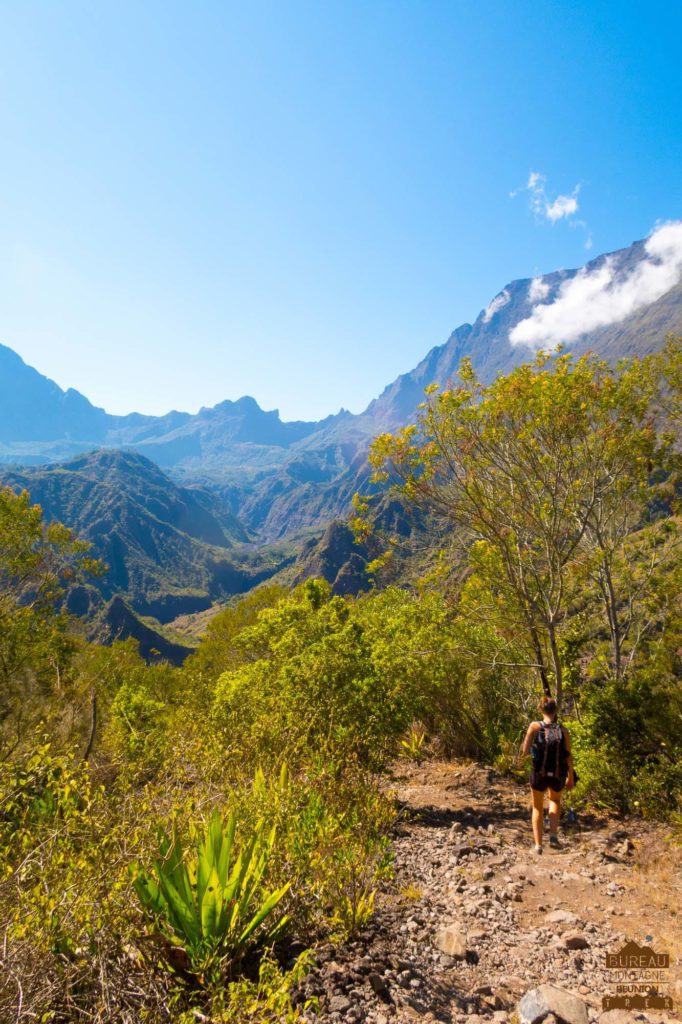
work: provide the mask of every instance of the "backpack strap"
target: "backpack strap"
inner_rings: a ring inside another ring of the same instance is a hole
[[[540,728],[539,732],[542,734],[543,752],[543,757],[541,771],[542,775],[546,774],[546,766],[548,750],[545,725],[544,721],[540,723]]]
[[[563,731],[561,726],[557,724],[556,726],[558,730],[558,741],[556,745],[556,765],[554,774],[556,778],[560,778],[560,762],[563,745]]]

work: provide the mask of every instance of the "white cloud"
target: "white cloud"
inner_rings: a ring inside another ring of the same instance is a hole
[[[576,186],[576,192],[570,196],[562,195],[557,196],[554,201],[546,203],[545,213],[548,220],[553,223],[560,219],[569,217],[575,214],[578,209],[578,204],[576,196],[578,190]]]
[[[486,309],[483,315],[483,323],[489,323],[495,314],[500,311],[503,307],[507,305],[511,297],[507,289],[505,289],[492,300]]]
[[[521,191],[527,191],[529,195],[529,204],[530,208],[537,218],[546,220],[555,224],[558,220],[569,219],[577,213],[579,207],[577,198],[580,190],[580,184],[576,185],[572,192],[564,195],[560,194],[552,198],[547,191],[547,181],[546,176],[536,171],[531,171],[526,186],[522,189],[513,190],[509,195],[513,198]]]
[[[546,298],[550,290],[549,284],[543,280],[541,276],[540,276],[533,279],[529,287],[528,300],[531,303],[535,303],[540,302]]]
[[[654,302],[661,297],[682,279],[682,221],[665,224],[654,231],[645,244],[646,255],[629,271],[620,276],[614,258],[608,258],[595,270],[582,269],[572,278],[563,283],[554,302],[536,305],[529,316],[517,324],[511,331],[509,337],[512,344],[528,346],[532,348],[552,348],[562,342],[571,342],[586,332],[623,320],[638,310]]]

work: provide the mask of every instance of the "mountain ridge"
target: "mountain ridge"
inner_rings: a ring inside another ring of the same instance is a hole
[[[16,490],[28,490],[32,501],[40,505],[47,521],[62,521],[92,545],[92,553],[109,567],[104,576],[69,592],[69,609],[90,617],[115,596],[123,596],[134,613],[151,616],[164,624],[181,614],[204,610],[215,600],[243,592],[270,576],[279,566],[260,566],[249,559],[248,546],[252,536],[215,496],[201,489],[177,486],[155,463],[136,452],[103,449],[54,465],[18,469],[6,466],[0,474],[0,481]]]
[[[254,397],[246,395],[234,400],[226,399],[211,407],[203,406],[195,413],[173,410],[158,416],[135,412],[122,415],[109,414],[73,388],[64,389],[32,367],[8,346],[0,344],[0,443],[17,445],[23,441],[67,441],[85,445],[100,441],[110,446],[140,447],[152,443],[158,452],[184,432],[192,435],[199,429],[218,425],[225,438],[234,443],[252,443],[267,446],[289,447],[322,430],[356,420],[386,418],[386,404],[407,381],[426,382],[453,369],[453,357],[472,348],[477,343],[475,357],[485,377],[514,356],[529,350],[511,345],[508,332],[519,320],[519,311],[532,305],[529,293],[533,278],[520,278],[510,281],[472,323],[465,322],[455,329],[444,343],[433,347],[413,369],[399,375],[357,415],[343,408],[319,421],[281,420],[278,410],[263,410]],[[560,285],[584,271],[595,271],[608,260],[618,262],[621,274],[629,270],[643,258],[646,242],[638,239],[628,247],[597,256],[583,267],[553,271],[538,278],[548,290],[545,298],[554,298]],[[13,404],[12,413],[18,412],[17,392],[7,388],[7,373],[13,369],[23,374],[24,404],[20,416],[6,414]],[[628,329],[625,320],[589,333],[590,337],[599,334],[621,334]],[[89,430],[90,435],[74,436],[74,426]],[[586,348],[582,339],[570,347],[576,351]],[[491,309],[502,295],[507,299],[491,313]],[[36,410],[34,397],[43,398],[42,407]],[[407,408],[400,408],[399,417],[409,414]],[[633,315],[646,317],[646,308]],[[0,449],[0,460],[9,453]],[[72,412],[75,422],[66,418]],[[42,429],[42,437],[34,436]]]
[[[76,392],[64,392],[8,350],[0,348],[0,462],[43,464],[78,456],[91,449],[106,447],[132,450],[158,464],[178,486],[199,485],[214,493],[261,545],[314,529],[347,514],[353,493],[367,483],[367,448],[374,435],[400,428],[413,418],[427,384],[443,384],[454,377],[463,358],[469,358],[484,383],[490,383],[498,373],[507,373],[531,354],[529,347],[511,344],[510,335],[542,305],[550,306],[559,300],[567,286],[611,267],[616,281],[626,281],[649,260],[648,240],[594,258],[582,268],[557,270],[535,279],[521,278],[509,282],[473,322],[459,325],[443,344],[433,347],[413,369],[395,378],[359,415],[343,410],[318,422],[282,421],[277,410],[265,411],[249,395],[191,414],[174,411],[158,418],[135,413],[122,417],[110,416]],[[668,331],[682,331],[682,283],[679,279],[666,293],[621,319],[585,332],[566,347],[577,355],[590,349],[614,361],[622,356],[643,355],[659,347]],[[11,391],[16,408],[22,389],[2,376],[2,367],[23,367],[28,376],[29,396],[19,417],[8,416],[4,396]],[[32,398],[39,393],[45,398],[35,422],[31,421]],[[21,439],[22,423],[25,434],[52,429],[53,437]],[[77,428],[97,433],[97,437],[76,436]]]

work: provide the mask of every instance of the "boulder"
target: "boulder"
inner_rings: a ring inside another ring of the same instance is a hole
[[[598,1024],[638,1024],[637,1018],[625,1009],[616,1008],[605,1012],[600,1015],[598,1019]]]
[[[589,943],[585,936],[580,931],[569,931],[563,937],[563,941],[564,945],[567,949],[576,950],[588,948]]]
[[[555,924],[577,924],[579,920],[576,914],[569,911],[559,909],[546,914],[545,919],[548,923]]]
[[[458,925],[453,924],[437,932],[434,938],[434,943],[436,947],[446,954],[457,959],[464,959],[466,956],[466,935]]]
[[[551,984],[543,984],[536,988],[527,991],[518,1004],[518,1009],[520,1024],[538,1024],[552,1014],[556,1019],[564,1024],[588,1024],[588,1014],[587,1007],[584,1001],[570,991]]]

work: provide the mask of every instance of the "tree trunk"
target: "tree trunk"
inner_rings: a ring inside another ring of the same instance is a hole
[[[563,693],[563,670],[559,653],[555,629],[553,625],[550,625],[548,630],[553,667],[555,678],[555,697],[557,704],[557,710],[560,710]]]
[[[94,688],[91,691],[91,698],[90,702],[91,712],[90,730],[88,742],[83,757],[83,761],[87,762],[90,756],[95,739],[96,729],[97,706],[96,701],[96,696]]]

